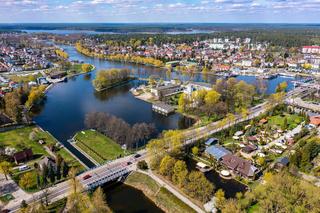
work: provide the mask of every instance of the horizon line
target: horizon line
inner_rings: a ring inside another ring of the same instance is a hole
[[[311,24],[320,25],[320,22],[0,22],[0,24],[287,24],[291,25],[296,24]]]

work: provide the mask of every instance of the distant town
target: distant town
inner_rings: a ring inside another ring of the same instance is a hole
[[[281,32],[269,32],[278,39],[263,39],[247,32],[234,32],[186,35],[152,34],[57,34],[44,32],[30,33],[15,31],[0,31],[0,212],[208,212],[294,212],[298,209],[302,212],[316,212],[320,209],[318,196],[320,184],[320,58],[319,33],[306,41],[303,33],[286,38]],[[279,46],[278,41],[287,41]]]

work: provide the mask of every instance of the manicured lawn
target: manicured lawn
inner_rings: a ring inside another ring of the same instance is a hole
[[[302,122],[304,118],[296,114],[286,114],[283,116],[279,115],[270,117],[268,120],[268,123],[272,125],[275,125],[279,127],[283,127],[282,126],[284,122],[285,118],[287,118],[287,121],[289,130],[291,130],[298,126],[298,124]]]
[[[32,131],[36,132],[37,138],[42,139],[48,144],[52,144],[53,142],[52,138],[46,133],[41,131],[40,129],[35,126],[28,126],[30,127],[26,127],[0,133],[0,143],[5,146],[8,146],[14,148],[18,151],[20,151],[24,149],[25,148],[32,148],[33,153],[37,155],[41,155],[39,157],[43,155],[48,155],[48,154],[44,149],[38,142],[37,140],[31,140],[30,141],[29,136]]]
[[[119,144],[115,143],[114,141],[100,133],[96,131],[90,130],[85,130],[87,131],[78,132],[75,136],[75,140],[77,141],[76,145],[89,155],[95,160],[100,163],[102,163],[108,160],[112,160],[125,155],[124,151]]]
[[[14,148],[19,152],[25,148],[31,148],[36,158],[40,158],[42,156],[50,156],[45,150],[43,146],[51,144],[56,144],[56,139],[46,132],[42,130],[36,126],[29,126],[13,130],[0,133],[0,144],[6,146]],[[65,148],[60,148],[56,153],[61,155],[70,166],[78,167],[79,170],[83,170],[84,168],[76,159],[65,150]],[[36,133],[36,140],[32,140],[28,137],[32,131]],[[40,145],[37,141],[41,139],[45,141],[45,145]]]

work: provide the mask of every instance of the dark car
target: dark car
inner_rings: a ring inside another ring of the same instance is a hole
[[[127,165],[131,165],[133,163],[129,161],[128,163],[127,161]]]
[[[88,174],[84,176],[83,179],[84,180],[86,180],[92,177],[92,176]]]
[[[135,156],[134,154],[134,158],[138,158],[142,156],[140,154],[136,154]]]

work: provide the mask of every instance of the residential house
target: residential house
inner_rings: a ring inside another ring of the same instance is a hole
[[[310,117],[310,124],[315,126],[316,127],[320,126],[320,115],[316,115],[318,116],[314,116]]]
[[[54,169],[55,172],[56,168],[56,163],[54,159],[50,157],[46,157],[48,156],[45,157],[38,162],[38,164],[41,170],[43,170],[44,166],[48,167],[48,168],[50,167]]]
[[[282,170],[284,167],[288,166],[289,162],[289,158],[287,157],[280,157],[282,158],[278,158],[274,166],[274,169],[278,171]]]
[[[213,145],[211,146],[210,146],[205,149],[205,153],[210,156],[214,157],[217,161],[221,160],[225,155],[231,154],[231,152],[223,147],[218,145]]]
[[[32,160],[33,156],[33,154],[32,149],[25,149],[25,150],[18,152],[14,154],[13,155],[14,160],[16,164],[22,163],[29,160]]]
[[[221,162],[221,163],[236,174],[242,177],[251,179],[255,179],[256,174],[259,172],[258,168],[251,164],[251,162],[243,159],[237,156],[230,154],[226,154],[228,155],[223,156]]]

